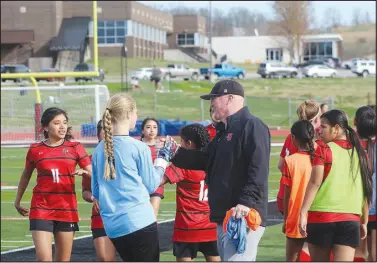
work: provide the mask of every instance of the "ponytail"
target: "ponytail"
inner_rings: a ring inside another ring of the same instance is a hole
[[[114,179],[116,178],[115,165],[114,153],[113,144],[113,133],[112,128],[111,113],[110,109],[106,108],[103,117],[104,140],[104,150],[106,158],[105,161],[105,175],[104,175],[106,180]]]
[[[359,158],[359,165],[362,178],[364,194],[366,196],[368,203],[371,203],[372,199],[373,188],[372,185],[372,176],[373,170],[371,166],[371,162],[368,161],[368,158],[365,151],[362,146],[360,141],[355,131],[347,124],[346,126],[347,136],[349,140],[352,145],[351,158],[351,173],[355,164],[353,162],[353,156],[355,147]]]

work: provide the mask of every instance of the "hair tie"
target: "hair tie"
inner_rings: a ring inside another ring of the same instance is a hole
[[[111,109],[107,108],[105,109],[108,110],[111,114]]]

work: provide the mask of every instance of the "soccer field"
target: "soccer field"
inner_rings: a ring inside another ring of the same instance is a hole
[[[23,169],[24,165],[27,148],[1,148],[1,240],[1,251],[4,251],[18,248],[32,246],[33,244],[30,231],[28,218],[22,217],[18,214],[13,204],[16,194],[16,187]],[[80,219],[79,227],[80,231],[76,233],[76,237],[91,235],[90,227],[91,205],[83,200],[81,196],[81,178],[77,178],[76,185],[76,189]],[[281,147],[272,147],[270,163],[269,188],[269,200],[276,199],[280,177],[280,174],[277,168],[277,164]],[[175,218],[175,185],[166,185],[165,190],[165,198],[162,200],[158,220],[162,221]],[[32,194],[32,190],[35,185],[36,178],[36,173],[34,173],[26,190],[21,204],[29,208]],[[87,148],[88,153],[92,153],[95,148]]]

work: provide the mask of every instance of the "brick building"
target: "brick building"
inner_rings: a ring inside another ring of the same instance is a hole
[[[51,58],[53,66],[62,58],[61,54],[69,52],[76,52],[76,60],[82,61],[84,57],[93,52],[92,1],[1,1],[1,63],[20,63],[27,64],[30,57]],[[119,56],[123,45],[128,48],[128,57],[163,58],[163,51],[167,46],[167,35],[173,33],[173,17],[167,13],[155,9],[135,1],[98,1],[98,44],[99,56]]]

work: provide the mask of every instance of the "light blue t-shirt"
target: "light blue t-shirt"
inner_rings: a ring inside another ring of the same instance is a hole
[[[157,221],[156,219],[153,208],[150,202],[150,193],[154,192],[160,184],[162,178],[164,173],[164,169],[153,167],[151,152],[149,148],[145,143],[128,136],[114,136],[113,138],[116,178],[108,181],[104,178],[105,161],[104,145],[104,141],[101,141],[93,152],[92,159],[93,172],[92,177],[92,194],[99,202],[100,212],[104,225],[107,236],[111,238],[117,238],[135,232]]]
[[[374,172],[372,178],[372,184],[373,190],[372,203],[370,208],[369,215],[376,215],[376,159],[374,159]],[[374,158],[376,158],[376,144],[375,142],[374,153]]]

